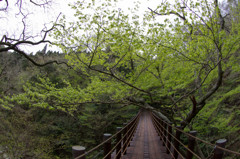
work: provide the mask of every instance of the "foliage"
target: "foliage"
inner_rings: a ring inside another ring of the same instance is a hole
[[[81,89],[87,86],[86,76],[82,77],[82,73],[68,68],[65,66],[53,65],[49,65],[43,68],[34,68],[29,62],[23,63],[21,57],[17,66],[19,73],[10,75],[17,79],[21,79],[25,84],[14,83],[14,80],[9,80],[8,84],[14,84],[12,89],[6,88],[11,92],[18,87],[18,94],[14,94],[10,96],[4,96],[0,98],[1,104],[0,114],[1,128],[1,155],[10,156],[13,158],[25,158],[29,157],[34,158],[69,158],[71,155],[71,146],[78,144],[91,148],[102,141],[102,134],[106,132],[116,132],[115,127],[121,125],[132,117],[136,112],[136,107],[131,106],[125,107],[121,105],[101,104],[88,104],[81,103],[81,93],[85,93]],[[31,55],[35,60],[53,60],[63,58],[63,54],[54,53],[41,54]],[[5,58],[9,56],[14,56],[8,61],[15,60],[17,54],[8,53]],[[17,68],[8,66],[5,71],[11,72]],[[3,74],[1,81],[5,82],[3,78],[9,74]],[[2,60],[2,65],[9,65]],[[98,97],[107,98],[103,94]]]
[[[112,100],[121,101],[125,103],[129,102],[129,98],[142,99],[150,105],[161,100],[161,98],[166,96],[172,100],[172,108],[174,117],[178,117],[182,116],[185,123],[189,123],[205,105],[207,99],[211,97],[221,85],[223,72],[231,66],[238,67],[237,60],[231,61],[237,57],[236,53],[239,48],[239,24],[237,20],[231,20],[230,24],[226,24],[217,1],[177,1],[173,4],[167,3],[161,3],[155,10],[150,9],[143,19],[138,16],[136,11],[133,10],[131,16],[122,11],[107,6],[114,6],[114,2],[107,1],[101,2],[92,1],[90,2],[79,2],[71,7],[76,11],[75,15],[78,19],[76,23],[71,22],[67,24],[64,16],[61,20],[62,24],[66,27],[58,29],[54,34],[54,38],[62,40],[56,42],[62,49],[68,59],[68,63],[76,69],[80,70],[90,77],[91,81],[87,86],[95,89],[88,89],[87,97],[91,96],[92,99],[85,98],[86,101],[94,100],[100,94],[109,93]],[[190,95],[195,95],[198,109],[189,116],[190,107],[186,107],[184,111],[181,111],[183,101]],[[151,18],[156,15],[160,16],[171,15],[175,17],[174,21],[166,18],[163,23]],[[226,30],[227,25],[231,25],[231,30]],[[85,13],[89,10],[89,14]]]
[[[51,156],[52,150],[52,146],[53,146],[51,142],[53,139],[49,136],[43,136],[39,135],[43,126],[38,123],[34,122],[33,121],[33,115],[30,111],[26,111],[20,108],[15,107],[12,111],[1,111],[0,117],[1,125],[0,138],[1,151],[1,155],[0,153],[1,158],[5,158],[6,157],[2,157],[5,155],[10,158],[48,158]]]
[[[239,115],[238,108],[239,110],[239,105],[235,105],[236,103],[235,99],[236,99],[240,92],[240,88],[239,86],[234,89],[227,91],[222,96],[223,91],[219,92],[221,94],[216,94],[214,98],[207,104],[205,108],[201,110],[201,111],[196,118],[194,124],[193,123],[194,128],[200,132],[201,136],[212,136],[213,134],[219,136],[228,136],[228,134],[239,131],[238,121],[234,121],[237,120],[233,118],[235,118]],[[229,103],[227,102],[229,99]]]
[[[138,4],[132,9],[130,14],[117,8],[115,1],[93,1],[79,1],[71,6],[75,13],[76,21],[68,23],[65,16],[61,18],[52,35],[55,39],[55,44],[62,48],[67,66],[60,69],[54,65],[49,66],[39,70],[42,74],[38,76],[34,75],[32,79],[24,85],[22,93],[2,97],[0,101],[4,108],[10,108],[18,105],[24,108],[34,107],[47,109],[51,111],[58,111],[67,113],[76,119],[84,130],[80,136],[84,138],[78,141],[93,146],[105,130],[113,130],[107,126],[116,124],[113,122],[119,111],[122,118],[123,112],[137,110],[133,105],[160,112],[160,116],[171,119],[176,124],[181,124],[184,129],[197,129],[202,136],[225,135],[236,132],[240,129],[235,117],[239,116],[239,111],[232,112],[237,108],[236,99],[240,89],[239,84],[239,53],[240,29],[238,5],[233,6],[226,11],[221,8],[217,0],[208,1],[204,0],[194,1],[180,1],[160,3],[156,8],[149,8],[143,18],[137,14]],[[46,58],[51,59],[56,55],[46,54],[46,48],[44,52],[38,52],[35,57],[40,61]],[[227,108],[230,104],[225,101],[230,101],[233,108]],[[64,132],[62,137],[65,138],[68,133]],[[165,17],[163,21],[157,17]],[[101,132],[97,135],[93,133],[97,131]],[[55,56],[62,58],[63,54]],[[120,117],[116,121],[121,122]]]

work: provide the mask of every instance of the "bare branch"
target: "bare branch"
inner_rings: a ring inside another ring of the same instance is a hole
[[[64,106],[73,105],[77,105],[92,104],[130,104],[128,103],[123,102],[109,101],[105,101],[107,102],[101,101],[86,101],[86,102],[72,103],[67,103],[61,104],[63,103],[59,104],[54,104],[54,106]]]
[[[55,61],[57,60],[49,61],[47,62],[42,64],[38,63],[31,58],[24,52],[15,47],[16,48],[11,49],[22,55],[28,60],[36,66],[41,67],[51,64],[55,63],[58,64],[64,64],[69,67],[70,67],[67,63],[62,61],[63,62]]]
[[[20,49],[19,50],[19,46],[24,45],[31,45],[33,46],[38,45],[44,43],[50,43],[51,45],[51,41],[47,40],[46,39],[49,33],[53,30],[58,26],[62,27],[63,26],[56,23],[61,14],[62,13],[60,13],[57,18],[55,24],[54,24],[48,29],[46,28],[42,30],[43,36],[40,40],[35,42],[27,39],[29,39],[32,37],[26,37],[26,28],[25,19],[27,15],[24,15],[24,17],[22,20],[24,27],[20,36],[19,39],[8,38],[6,35],[3,36],[0,42],[0,46],[3,46],[1,47],[0,48],[0,52],[14,51],[20,54],[36,66],[42,67],[53,63],[60,64],[64,64],[69,67],[71,67],[65,62],[60,62],[55,60],[46,62],[41,64],[32,59],[26,52]],[[20,2],[22,0],[19,0],[19,4]]]
[[[30,0],[31,3],[37,6],[41,6],[40,7],[48,5],[53,1],[50,0],[44,0],[44,2],[42,3],[38,3],[32,0]]]
[[[0,11],[6,11],[9,5],[8,0],[5,0],[6,6],[2,8],[0,8]]]
[[[152,13],[153,14],[160,15],[158,16],[167,15],[172,15],[170,14],[175,15],[184,21],[190,28],[190,36],[193,32],[193,27],[188,21],[184,15],[185,14],[181,15],[177,12],[172,10],[167,13],[159,13],[155,11],[157,10],[152,10],[152,9],[148,7],[148,8]],[[185,7],[180,8],[182,9],[182,12],[184,12],[184,8],[187,8]]]
[[[153,13],[157,15],[161,15],[159,16],[166,15],[171,15],[172,14],[177,16],[183,20],[185,21],[186,20],[185,16],[182,16],[178,13],[174,11],[171,11],[167,13],[159,13],[155,11],[148,7],[149,10]]]

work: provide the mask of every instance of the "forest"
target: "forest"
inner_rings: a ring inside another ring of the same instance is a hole
[[[136,2],[134,6],[129,7],[129,13],[117,7],[117,0],[105,0],[77,1],[69,5],[75,17],[74,21],[68,21],[65,15],[60,14],[50,27],[42,28],[40,41],[34,41],[31,34],[27,31],[26,16],[23,3],[19,0],[16,4],[23,19],[23,29],[19,37],[8,37],[7,33],[1,37],[0,50],[0,158],[20,159],[37,158],[46,159],[71,158],[71,145],[83,145],[89,149],[101,143],[103,133],[107,132],[111,133],[116,131],[116,127],[131,119],[141,109],[152,111],[165,120],[173,122],[175,126],[180,125],[186,133],[196,129],[198,137],[212,143],[221,138],[227,139],[226,148],[240,153],[240,97],[240,0],[221,1],[215,0],[190,0],[162,1],[154,8],[145,8],[144,15],[139,15],[140,2]],[[27,45],[34,46],[40,44],[45,44],[42,50],[31,53],[25,51],[22,46]],[[207,158],[211,152],[205,145],[199,144],[197,153],[201,154],[202,158]],[[39,7],[50,5],[50,0],[41,2],[37,1],[26,2]],[[0,2],[6,5],[0,9],[0,13],[8,11],[8,0]],[[48,50],[48,45],[59,47],[61,51]],[[236,156],[226,156],[226,158],[236,158]],[[51,37],[50,41],[47,37]]]

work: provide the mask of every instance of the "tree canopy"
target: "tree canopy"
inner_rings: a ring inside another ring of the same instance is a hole
[[[100,3],[94,1],[85,3],[79,2],[71,7],[76,11],[75,15],[79,20],[68,25],[64,23],[66,29],[60,29],[55,32],[55,37],[60,40],[57,44],[61,46],[70,64],[77,70],[81,70],[85,75],[90,76],[90,81],[87,87],[81,90],[87,90],[78,100],[83,102],[90,101],[102,101],[101,96],[103,93],[108,95],[108,102],[116,101],[126,103],[133,102],[151,106],[154,103],[161,103],[162,98],[166,97],[170,99],[172,104],[168,108],[174,115],[179,114],[185,123],[189,123],[196,114],[204,107],[206,100],[214,94],[221,85],[224,73],[229,68],[239,66],[236,62],[236,53],[239,48],[239,22],[238,12],[234,12],[231,16],[238,17],[226,22],[229,12],[225,13],[219,6],[219,2],[216,0],[212,1],[177,1],[174,3],[166,2],[162,3],[156,8],[148,8],[148,11],[143,18],[136,14],[129,15],[120,10],[110,8],[113,4],[109,1]],[[190,114],[179,113],[181,108],[178,105],[192,95],[193,109],[186,108]],[[165,16],[164,22],[158,20],[159,15],[161,17]],[[62,22],[66,21],[62,18]]]
[[[221,9],[217,0],[209,1],[175,1],[175,3],[165,2],[160,4],[155,8],[148,8],[143,18],[136,14],[137,4],[131,15],[127,14],[120,9],[114,8],[114,2],[110,1],[99,2],[98,1],[84,2],[78,1],[76,4],[72,5],[77,21],[68,23],[64,16],[59,22],[61,27],[52,29],[56,30],[52,36],[56,39],[55,44],[62,48],[69,65],[77,71],[81,72],[81,76],[86,78],[85,86],[72,87],[70,83],[66,81],[67,87],[58,89],[46,80],[41,80],[41,87],[46,88],[43,92],[38,90],[37,85],[27,86],[26,93],[15,97],[19,103],[26,100],[37,105],[51,108],[55,105],[60,105],[59,108],[67,111],[74,110],[78,104],[91,103],[105,103],[132,104],[151,109],[155,109],[159,112],[167,112],[171,114],[168,118],[181,118],[184,127],[190,122],[205,105],[206,101],[219,89],[223,80],[224,73],[231,69],[231,71],[239,71],[238,58],[239,42],[240,38],[239,33],[239,18],[236,6],[226,13]],[[56,97],[58,100],[48,100],[52,96]],[[49,93],[46,96],[45,90]],[[163,99],[167,99],[164,104]],[[161,21],[162,16],[165,20]],[[189,102],[189,96],[192,102]]]

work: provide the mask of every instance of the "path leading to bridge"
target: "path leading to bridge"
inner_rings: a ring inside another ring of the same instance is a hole
[[[157,134],[157,133],[153,125],[151,118],[150,113],[144,111],[140,118],[139,124],[137,128],[136,132],[134,136],[133,141],[131,141],[130,145],[127,149],[127,151],[126,155],[122,156],[122,159],[170,159],[171,157],[170,155],[166,154],[166,148],[162,146],[162,142]]]

